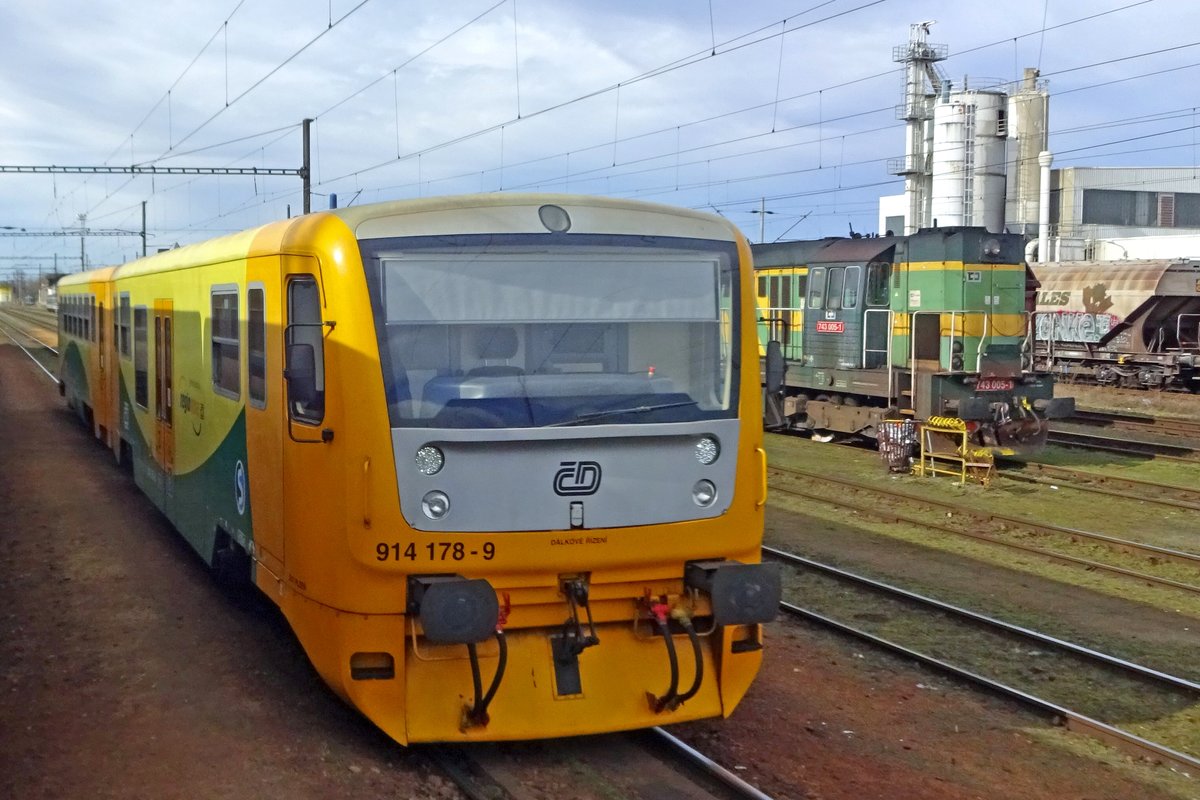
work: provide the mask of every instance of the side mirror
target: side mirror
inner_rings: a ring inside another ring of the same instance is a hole
[[[786,363],[783,356],[780,342],[772,340],[767,342],[766,351],[765,380],[765,387],[768,394],[773,394],[783,390],[786,370]]]
[[[292,403],[309,406],[317,400],[315,351],[311,344],[303,343],[295,343],[287,345],[285,376],[287,382],[289,398]]]

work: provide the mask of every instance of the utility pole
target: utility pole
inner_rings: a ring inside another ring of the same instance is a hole
[[[300,173],[303,185],[303,213],[308,214],[311,210],[311,175],[310,138],[311,118],[305,118],[303,122],[303,159]]]
[[[750,213],[760,214],[760,243],[765,243],[765,219],[766,215],[776,213],[773,211],[769,211],[765,209],[765,197],[760,199],[760,209],[752,209]]]
[[[86,271],[86,264],[85,243],[87,231],[86,226],[86,213],[80,213],[78,216],[80,224],[80,237],[81,259],[81,271]]]
[[[303,166],[299,168],[231,167],[177,167],[159,166],[154,164],[119,166],[102,165],[94,166],[18,165],[0,164],[0,174],[65,174],[190,175],[225,176],[288,176],[301,177],[303,182],[303,201],[305,214],[311,211],[311,149],[310,136],[313,119],[307,117],[303,122]]]
[[[142,257],[147,256],[147,233],[146,216],[147,202],[142,200],[141,205],[141,212],[142,222],[141,229],[142,251]]]

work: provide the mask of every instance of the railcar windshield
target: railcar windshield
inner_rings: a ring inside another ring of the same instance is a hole
[[[737,412],[736,251],[731,243],[574,235],[555,244],[543,236],[475,237],[369,240],[361,243],[371,294],[392,427],[473,428],[655,423],[731,417]]]

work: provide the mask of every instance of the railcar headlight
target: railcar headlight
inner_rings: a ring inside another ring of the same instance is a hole
[[[706,508],[712,505],[717,500],[717,490],[714,484],[710,481],[705,479],[697,482],[693,488],[693,500],[698,506]]]
[[[964,349],[963,343],[961,339],[955,339],[952,345],[951,349],[953,353],[962,353]]]
[[[415,464],[419,472],[425,475],[430,476],[438,473],[442,468],[444,464],[444,454],[437,446],[425,445],[418,449],[415,455]]]
[[[704,436],[697,441],[695,447],[695,456],[700,463],[707,466],[715,462],[720,454],[720,446],[718,441],[712,436]]]
[[[546,229],[552,232],[559,233],[563,233],[569,231],[571,224],[571,220],[567,211],[559,206],[550,204],[541,206],[538,210],[539,218]]]
[[[1001,246],[999,240],[992,238],[985,241],[983,245],[983,255],[986,257],[995,258],[999,256],[1001,252]]]
[[[448,496],[442,491],[435,490],[427,493],[422,499],[422,510],[425,515],[432,520],[439,520],[445,517],[448,513],[450,509],[450,502]]]

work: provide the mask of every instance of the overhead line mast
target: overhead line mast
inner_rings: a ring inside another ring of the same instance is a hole
[[[158,166],[153,164],[118,166],[0,165],[0,173],[33,174],[116,174],[187,175],[254,176],[299,176],[303,183],[303,213],[311,212],[310,135],[311,119],[303,119],[302,167],[296,168],[235,167],[180,167]]]

